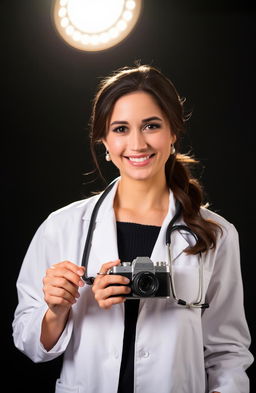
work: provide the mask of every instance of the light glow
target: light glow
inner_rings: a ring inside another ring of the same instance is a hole
[[[53,8],[55,26],[58,32],[67,43],[78,49],[86,51],[97,51],[106,49],[115,45],[127,37],[136,24],[140,14],[142,6],[142,0],[55,0]]]

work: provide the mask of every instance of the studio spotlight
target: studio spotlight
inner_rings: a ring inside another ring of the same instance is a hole
[[[141,12],[142,6],[142,0],[55,0],[53,6],[53,13],[55,25],[59,34],[68,44],[78,49],[85,51],[99,51],[104,50],[113,46],[125,39],[132,30],[137,22]]]

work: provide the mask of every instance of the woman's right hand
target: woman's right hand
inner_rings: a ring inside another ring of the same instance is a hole
[[[84,273],[84,267],[75,264],[69,261],[64,261],[53,265],[48,269],[47,269],[45,277],[43,279],[43,286],[44,298],[50,310],[56,314],[61,313],[66,313],[76,301],[79,296],[78,288],[84,286],[84,282],[81,277]]]
[[[111,307],[115,304],[122,303],[125,301],[126,297],[121,294],[126,295],[130,293],[131,289],[127,285],[131,281],[122,275],[108,274],[109,269],[116,265],[120,264],[120,259],[115,261],[106,263],[102,265],[100,271],[94,281],[92,288],[95,298],[101,308],[107,309]],[[115,284],[120,284],[116,287]]]

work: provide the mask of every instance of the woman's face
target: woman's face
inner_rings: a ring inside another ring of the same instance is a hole
[[[122,178],[126,177],[138,180],[156,179],[160,176],[165,176],[165,164],[170,155],[171,149],[171,145],[175,142],[176,138],[172,133],[169,123],[162,111],[152,96],[146,92],[136,91],[120,97],[115,103],[107,131],[106,137],[103,142],[110,155],[112,161],[119,170]]]

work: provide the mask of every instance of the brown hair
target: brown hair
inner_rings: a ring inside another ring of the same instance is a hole
[[[188,118],[184,113],[184,100],[179,96],[173,83],[159,70],[153,66],[145,65],[137,65],[130,68],[124,67],[116,71],[110,76],[102,80],[93,102],[93,106],[91,122],[90,145],[93,159],[100,174],[101,173],[97,158],[96,149],[96,144],[106,137],[108,122],[111,116],[116,101],[123,95],[136,91],[144,91],[150,94],[156,101],[163,112],[166,116],[170,124],[172,132],[176,137],[175,147],[177,152],[179,148],[179,143],[185,128],[185,123]],[[188,226],[196,234],[198,238],[197,242],[194,246],[187,249],[187,253],[194,254],[205,251],[216,246],[217,231],[221,228],[213,221],[204,219],[200,212],[200,208],[203,202],[203,190],[198,180],[192,176],[191,169],[191,165],[197,162],[191,156],[178,153],[170,155],[166,164],[165,171],[167,184],[172,190],[176,199],[180,201],[183,209],[183,219]]]

